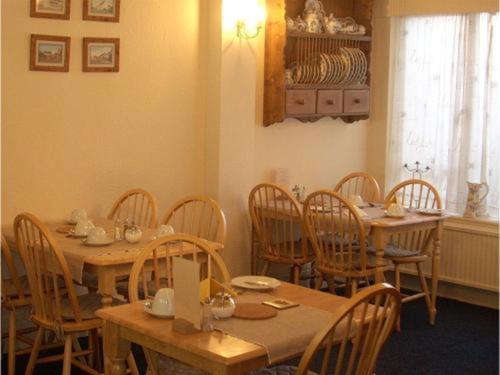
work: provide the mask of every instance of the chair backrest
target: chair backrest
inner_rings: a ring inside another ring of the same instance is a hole
[[[355,172],[343,177],[337,184],[333,190],[337,192],[345,198],[349,198],[350,195],[360,195],[365,202],[379,202],[381,199],[381,194],[379,184],[373,176],[363,172]]]
[[[173,279],[173,258],[180,257],[198,262],[206,268],[200,278],[205,277],[218,279],[224,283],[230,283],[230,275],[224,262],[220,255],[212,249],[208,242],[203,239],[191,235],[183,234],[175,234],[170,236],[166,236],[150,243],[142,250],[132,266],[129,281],[129,299],[131,303],[139,300],[139,290],[142,290],[145,298],[153,297],[158,289],[165,287],[172,288],[175,281]],[[150,265],[146,265],[147,260]]]
[[[306,375],[316,354],[325,344],[325,349],[321,365],[320,374],[343,374],[370,375],[374,374],[377,358],[383,346],[393,329],[400,312],[401,300],[399,292],[393,287],[384,283],[369,287],[356,294],[348,301],[343,304],[335,313],[329,324],[317,333],[305,351],[298,366],[297,375]],[[336,359],[330,365],[330,358]]]
[[[137,189],[132,189],[122,194],[113,205],[108,215],[108,219],[113,220],[118,217],[122,220],[128,220],[130,224],[134,223],[137,225],[151,228],[155,228],[157,224],[157,220],[158,210],[155,198],[148,192],[139,188]]]
[[[25,291],[20,279],[20,275],[16,266],[10,247],[7,242],[4,236],[2,234],[1,238],[2,264],[6,269],[8,271],[8,275],[2,271],[2,301],[9,301],[13,299],[24,299],[26,294],[30,291]],[[9,294],[7,290],[7,285],[11,284],[14,289],[15,294],[11,293]]]
[[[284,188],[271,183],[261,183],[253,188],[249,195],[249,210],[253,226],[256,233],[265,257],[271,259],[287,259],[302,258],[307,256],[307,244],[305,240],[302,216],[302,209],[296,199]],[[304,241],[297,242],[302,236]]]
[[[304,202],[304,221],[309,238],[317,257],[316,267],[322,271],[338,274],[340,276],[349,276],[353,273],[365,272],[367,268],[366,239],[364,225],[354,207],[344,198],[337,193],[327,190],[320,190],[309,195]]]
[[[173,206],[169,208],[160,224],[165,224],[172,225],[176,233],[182,233],[191,235],[214,242],[224,244],[226,235],[226,222],[224,214],[219,204],[213,199],[207,196],[201,195],[195,195],[186,197],[176,202]]]
[[[66,303],[77,323],[82,321],[81,312],[76,293],[67,263],[52,234],[40,220],[30,213],[22,213],[15,218],[14,227],[17,246],[26,269],[32,298],[33,312],[33,318],[48,325],[55,326],[63,322],[62,313],[62,305]]]
[[[385,201],[387,202],[397,198],[399,203],[408,208],[412,208],[416,209],[423,208],[441,209],[442,207],[441,199],[438,192],[434,186],[427,181],[416,179],[411,179],[402,182],[395,186],[386,196]]]
[[[427,208],[438,209],[442,208],[441,200],[438,192],[433,185],[426,181],[417,179],[411,179],[402,182],[395,186],[387,195],[385,201],[389,202],[395,199],[405,207],[413,209],[423,209]],[[425,252],[429,247],[432,238],[433,228],[424,228],[418,231],[413,230],[409,227],[407,231],[400,231],[396,234],[391,236],[389,242],[395,246],[406,249],[421,252]]]

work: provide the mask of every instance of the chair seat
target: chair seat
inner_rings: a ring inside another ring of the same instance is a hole
[[[191,375],[207,375],[208,373],[202,370],[192,367],[174,359],[163,355],[158,355],[158,373],[161,374]]]
[[[94,293],[88,294],[77,296],[80,307],[81,315],[83,320],[87,320],[96,319],[95,311],[102,308],[101,295]],[[62,304],[62,318],[66,320],[73,320],[75,319],[73,311],[69,303],[68,299],[65,299]],[[113,299],[112,306],[123,304],[123,302]]]
[[[420,253],[419,251],[404,249],[390,244],[385,247],[384,252],[384,257],[388,258],[405,257],[411,257],[419,255]],[[376,254],[376,249],[372,246],[367,247],[367,252],[371,254]]]

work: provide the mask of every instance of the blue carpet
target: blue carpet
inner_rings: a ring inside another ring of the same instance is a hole
[[[436,325],[431,327],[428,323],[428,317],[424,301],[421,300],[404,305],[402,315],[402,331],[391,336],[380,355],[376,371],[376,375],[409,374],[424,374],[428,375],[439,374],[477,374],[486,375],[499,373],[498,310],[490,309],[441,298],[438,301],[438,312]],[[34,374],[57,374],[61,372],[61,363],[38,365]],[[145,371],[145,365],[140,348],[134,348],[139,368],[143,374]],[[20,357],[17,362],[17,374],[23,374],[27,361],[27,357]],[[6,373],[6,357],[4,354],[2,362],[2,373]],[[84,374],[73,367],[72,374]]]

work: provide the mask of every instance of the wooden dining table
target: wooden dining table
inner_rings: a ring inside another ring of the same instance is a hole
[[[376,252],[376,267],[375,282],[379,283],[385,281],[384,271],[386,270],[384,258],[384,251],[393,235],[404,233],[413,233],[429,229],[432,248],[431,259],[432,263],[431,274],[431,306],[430,323],[434,325],[437,312],[436,307],[437,292],[439,277],[441,240],[443,227],[443,222],[449,217],[445,214],[437,215],[424,215],[413,209],[405,209],[405,216],[400,218],[389,217],[385,214],[385,210],[383,204],[373,204],[369,207],[363,207],[362,211],[367,215],[360,218],[364,221],[366,234],[371,238],[371,243]],[[256,274],[256,260],[258,256],[257,251],[258,247],[254,230],[252,230],[252,273]],[[302,218],[298,216],[294,218],[298,223]],[[279,209],[279,204],[273,210]]]
[[[112,242],[109,246],[91,247],[83,245],[81,239],[70,237],[66,234],[60,233],[58,229],[69,226],[63,221],[46,222],[47,227],[53,234],[68,264],[72,277],[77,283],[82,282],[82,275],[86,274],[96,278],[98,291],[102,297],[101,302],[103,307],[111,306],[113,298],[117,296],[116,286],[118,277],[129,275],[133,264],[141,251],[152,239],[156,233],[156,229],[142,228],[143,234],[141,240],[137,243],[129,243],[125,240]],[[14,232],[12,225],[2,226],[2,233],[13,249],[17,251]],[[102,218],[93,219],[94,225],[104,227],[109,236],[113,236],[113,221]],[[219,251],[223,249],[223,244],[207,241],[214,250]],[[146,262],[146,269],[149,263]],[[174,247],[173,251],[178,250]]]
[[[144,301],[135,303],[98,310],[95,314],[104,321],[104,339],[105,373],[116,375],[126,373],[125,359],[129,356],[131,343],[134,343],[213,374],[243,374],[269,365],[269,358],[266,349],[262,346],[219,331],[184,334],[178,333],[173,330],[173,320],[161,319],[149,316],[144,310]],[[278,298],[282,298],[332,313],[338,311],[339,307],[348,300],[345,298],[287,283],[282,283],[280,287],[271,292],[266,292]],[[296,348],[286,354],[288,358],[293,358],[301,355],[307,346]],[[288,339],[285,333],[281,339],[285,344]]]

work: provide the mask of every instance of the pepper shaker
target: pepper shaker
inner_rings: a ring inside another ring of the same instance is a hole
[[[201,330],[205,332],[212,331],[213,329],[212,316],[212,311],[211,307],[212,303],[209,297],[207,297],[203,304],[202,315]]]

